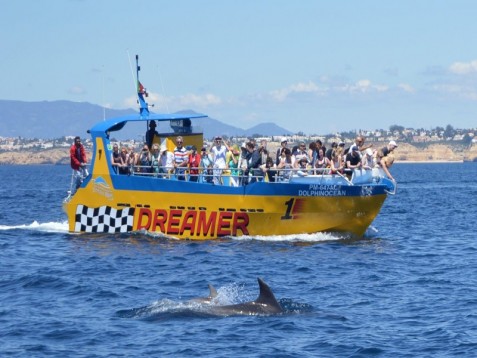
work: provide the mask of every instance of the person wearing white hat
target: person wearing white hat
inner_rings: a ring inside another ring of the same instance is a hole
[[[174,164],[174,154],[170,151],[167,150],[167,146],[163,143],[160,147],[159,168],[159,172],[161,177],[169,177],[169,173],[172,171]]]
[[[375,165],[374,151],[370,148],[367,148],[362,158],[363,167],[366,169],[372,169]]]
[[[394,147],[393,149],[399,146],[397,144],[394,140],[391,140],[388,145],[388,147]]]
[[[388,162],[386,157],[393,153],[394,149],[398,147],[397,143],[393,140],[391,140],[388,144],[388,145],[379,150],[376,155],[377,159],[377,164],[379,164],[390,180],[395,181],[388,168],[389,168]]]

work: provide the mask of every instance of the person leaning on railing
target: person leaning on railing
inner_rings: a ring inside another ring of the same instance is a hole
[[[352,145],[354,146],[351,146],[349,151],[347,155],[346,156],[346,168],[349,169],[357,169],[362,167],[361,157],[359,149],[357,145]]]
[[[179,135],[176,139],[176,147],[174,150],[174,166],[176,175],[178,180],[185,180],[185,173],[188,166],[188,157],[189,153],[183,145],[183,137]]]
[[[337,173],[343,174],[344,167],[343,158],[342,151],[343,153],[343,147],[337,146],[336,147],[333,151],[332,151],[330,163],[331,173],[334,174],[339,174]]]
[[[317,158],[315,158],[315,162],[312,166],[315,168],[315,172],[318,174],[322,174],[324,173],[324,169],[330,168],[331,164],[329,159],[324,155],[324,151],[323,148],[321,148],[317,150],[318,156],[317,154]]]
[[[203,147],[201,150],[201,157],[200,166],[202,174],[203,182],[210,183],[212,182],[212,162],[207,152],[207,148]]]
[[[152,146],[151,161],[152,171],[156,177],[159,175],[160,169],[160,158],[159,145],[156,143],[155,142]]]
[[[226,169],[230,170],[230,182],[231,186],[238,186],[239,184],[239,178],[241,170],[239,169],[240,153],[240,152],[237,145],[233,145],[235,146],[230,147],[226,157]]]
[[[113,146],[113,150],[111,154],[111,164],[117,174],[127,174],[126,170],[127,166],[127,164],[124,160],[124,158],[120,152],[119,153],[119,148],[118,144],[115,143]]]
[[[282,137],[284,138],[281,138],[281,145],[279,149],[278,149],[276,153],[275,164],[277,165],[279,164],[283,154],[285,148],[287,148],[288,141],[286,137]]]
[[[188,160],[189,170],[189,181],[196,182],[198,181],[199,177],[199,169],[201,161],[201,157],[197,152],[197,147],[193,145],[190,152]]]
[[[214,172],[213,180],[214,184],[219,185],[223,183],[222,179],[222,175],[223,171],[226,167],[226,154],[230,149],[230,148],[225,141],[223,142],[221,135],[214,138],[215,145],[210,149],[210,153],[212,157]]]
[[[172,172],[173,168],[174,157],[173,153],[167,150],[167,146],[163,143],[160,148],[160,161],[159,176],[163,178],[170,178],[171,170]]]
[[[296,174],[301,177],[310,175],[309,166],[309,161],[307,156],[303,156],[299,158],[297,162],[296,173]]]
[[[252,183],[257,181],[258,177],[261,177],[263,173],[260,169],[261,161],[261,154],[258,148],[256,150],[253,142],[249,142],[245,145],[247,146],[248,154],[248,159],[247,164],[248,162],[247,171],[248,175],[251,175],[249,182]]]
[[[279,169],[279,176],[281,180],[289,180],[292,174],[293,168],[294,163],[291,151],[289,148],[284,148],[281,153],[281,155],[277,169]]]
[[[273,160],[271,157],[267,157],[266,162],[260,166],[261,169],[264,174],[265,180],[269,182],[275,182],[276,180],[277,172],[276,165],[275,165]]]
[[[367,170],[374,168],[376,163],[375,161],[374,152],[371,148],[367,148],[362,156],[363,169],[369,169]]]
[[[148,144],[144,144],[142,150],[139,155],[137,159],[137,165],[139,174],[140,173],[142,173],[142,175],[146,175],[152,172],[151,161],[151,156],[149,150]]]
[[[134,148],[132,145],[131,148],[130,147],[128,155],[127,164],[129,169],[129,173],[132,174],[134,174],[135,170],[135,166],[137,162],[137,153],[135,153]]]
[[[378,151],[376,155],[378,164],[379,164],[390,180],[396,181],[395,180],[388,169],[390,166],[387,161],[387,158],[398,146],[396,142],[392,140],[389,143],[386,147],[384,147]],[[391,161],[388,162],[392,165],[393,160],[394,162],[394,156],[391,163]]]

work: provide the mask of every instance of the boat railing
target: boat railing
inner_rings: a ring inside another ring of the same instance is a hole
[[[376,177],[376,173],[368,169],[346,170],[342,172],[335,172],[328,168],[312,168],[308,169],[290,168],[283,169],[275,168],[270,168],[265,172],[259,168],[248,171],[236,168],[186,168],[156,167],[135,165],[128,168],[127,175],[158,178],[173,180],[180,180],[229,186],[240,186],[255,182],[284,183],[327,184],[355,185],[376,183],[380,180]]]

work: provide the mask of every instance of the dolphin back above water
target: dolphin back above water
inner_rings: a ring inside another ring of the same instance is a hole
[[[208,297],[199,297],[188,300],[187,302],[192,303],[197,303],[201,304],[206,303],[212,303],[212,302],[218,295],[217,290],[210,284],[208,286],[210,292]]]
[[[210,303],[211,304],[206,306],[206,312],[213,315],[222,315],[226,316],[231,315],[254,315],[265,314],[263,315],[282,313],[283,311],[282,307],[276,299],[270,287],[260,278],[258,278],[259,288],[260,291],[257,299],[253,301],[229,305],[220,305],[214,304],[214,299],[217,295],[217,292],[213,286],[209,285],[210,293],[209,297],[205,298],[194,299],[194,302]]]
[[[258,278],[259,288],[259,294],[256,300],[252,301],[235,304],[221,304],[219,295],[217,291],[213,286],[209,284],[209,296],[192,298],[186,301],[174,301],[167,299],[160,300],[150,305],[137,308],[121,310],[116,313],[121,317],[128,318],[137,318],[149,320],[161,320],[184,315],[193,317],[216,316],[222,317],[242,315],[266,315],[281,314],[287,312],[277,300],[269,286],[260,278]]]

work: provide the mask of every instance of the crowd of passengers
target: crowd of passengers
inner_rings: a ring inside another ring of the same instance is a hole
[[[134,152],[134,148],[120,147],[114,143],[111,161],[118,174],[151,175],[158,177],[167,178],[174,176],[177,180],[201,181],[220,185],[224,184],[224,173],[228,174],[227,179],[232,186],[237,186],[263,180],[271,182],[287,180],[293,175],[304,176],[320,174],[326,174],[349,175],[353,169],[361,169],[370,170],[379,166],[390,179],[394,181],[389,169],[394,160],[392,153],[397,146],[396,141],[390,141],[388,145],[380,149],[373,149],[371,144],[365,145],[365,137],[357,136],[354,143],[349,147],[345,149],[345,143],[332,142],[331,147],[327,150],[320,140],[310,142],[307,147],[304,141],[289,149],[287,138],[282,138],[280,146],[275,154],[271,154],[267,149],[267,140],[262,140],[257,144],[253,139],[242,144],[240,148],[237,144],[230,145],[220,137],[215,138],[211,148],[203,147],[199,154],[195,146],[186,147],[182,136],[178,136],[175,142],[176,146],[172,152],[164,145],[152,144],[151,149],[146,142],[139,153]]]

